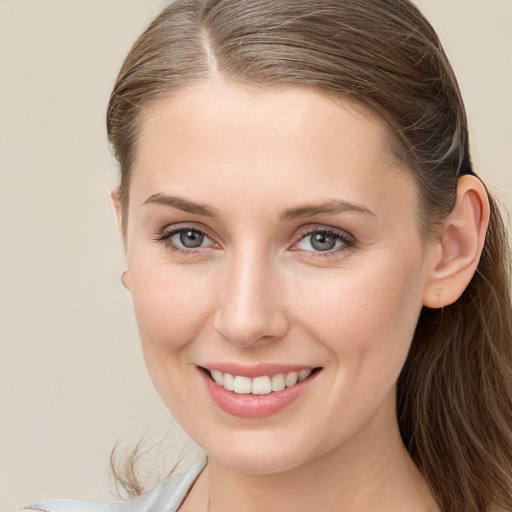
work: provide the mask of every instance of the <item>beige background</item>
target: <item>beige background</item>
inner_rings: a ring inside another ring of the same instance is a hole
[[[113,489],[108,476],[108,453],[118,439],[126,447],[147,431],[162,439],[179,455],[183,441],[153,390],[142,361],[129,296],[118,281],[123,265],[122,247],[115,230],[108,192],[117,179],[117,167],[106,146],[103,114],[120,61],[139,32],[164,3],[156,0],[0,0],[0,510],[41,498],[60,497],[108,499]],[[512,209],[512,0],[417,0],[439,32],[458,75],[468,109],[476,167]],[[148,464],[160,466],[156,452]]]

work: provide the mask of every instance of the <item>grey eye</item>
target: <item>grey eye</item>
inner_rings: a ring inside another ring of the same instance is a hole
[[[173,236],[173,238],[179,238],[173,242],[178,243],[178,240],[181,245],[187,248],[195,248],[200,247],[203,243],[205,238],[204,234],[198,231],[192,230],[183,230]]]
[[[339,248],[341,246],[346,242],[341,236],[335,233],[327,231],[313,231],[302,238],[297,244],[297,249],[316,252],[324,252]]]
[[[325,251],[333,249],[336,245],[336,238],[330,234],[324,233],[314,233],[310,235],[310,239],[311,246],[315,249],[319,251]]]

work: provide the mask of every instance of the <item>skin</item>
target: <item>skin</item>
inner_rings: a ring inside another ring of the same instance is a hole
[[[485,193],[472,176],[462,179],[456,209],[438,243],[427,243],[418,228],[418,192],[409,170],[393,158],[384,141],[386,124],[350,102],[336,103],[319,93],[297,88],[247,90],[213,80],[164,98],[146,112],[134,163],[128,212],[121,212],[117,192],[112,193],[118,216],[127,215],[127,283],[132,293],[146,362],[152,379],[165,404],[187,432],[209,454],[209,462],[180,510],[312,511],[321,500],[323,510],[422,511],[438,509],[425,482],[401,442],[395,411],[396,381],[406,358],[420,311],[461,294],[477,263],[486,221]],[[208,395],[198,368],[214,360],[250,365],[262,362],[293,364],[323,368],[301,396],[289,406],[271,417],[252,419],[234,417],[220,410]],[[206,233],[202,247],[184,250],[173,230],[182,227]],[[311,231],[332,231],[337,240],[334,250],[318,251],[311,244]],[[178,197],[216,212],[214,217],[199,211],[182,211],[183,203],[161,204],[163,196]],[[305,206],[330,204],[342,200],[350,206],[338,211],[296,211]]]

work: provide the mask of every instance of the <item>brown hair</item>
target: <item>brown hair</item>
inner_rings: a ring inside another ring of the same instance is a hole
[[[136,42],[122,66],[108,108],[107,123],[109,139],[121,166],[121,204],[126,218],[131,170],[144,110],[157,100],[212,75],[212,59],[225,82],[266,87],[289,85],[306,87],[358,101],[386,120],[390,128],[393,152],[410,166],[420,191],[420,220],[426,236],[431,237],[453,207],[459,175],[470,171],[467,120],[456,78],[433,28],[410,0],[179,0],[166,7]],[[491,197],[491,218],[483,252],[476,274],[459,301],[441,310],[423,309],[409,355],[398,382],[397,412],[403,441],[428,482],[443,512],[483,512],[494,506],[512,511],[512,317],[510,263],[507,236],[498,208]]]

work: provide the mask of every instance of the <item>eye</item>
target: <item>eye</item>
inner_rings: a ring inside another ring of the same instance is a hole
[[[355,244],[349,237],[341,233],[323,229],[325,230],[312,230],[303,235],[302,237],[296,245],[296,249],[300,250],[318,252],[334,252],[345,247],[351,247]]]
[[[206,238],[205,234],[196,230],[185,229],[175,233],[168,239],[178,245],[182,245],[187,248],[196,248],[202,246],[202,245]]]
[[[215,245],[215,242],[203,231],[197,228],[185,227],[178,227],[172,228],[170,227],[165,230],[157,240],[164,243],[166,247],[179,252],[188,252],[197,249],[206,248]]]

